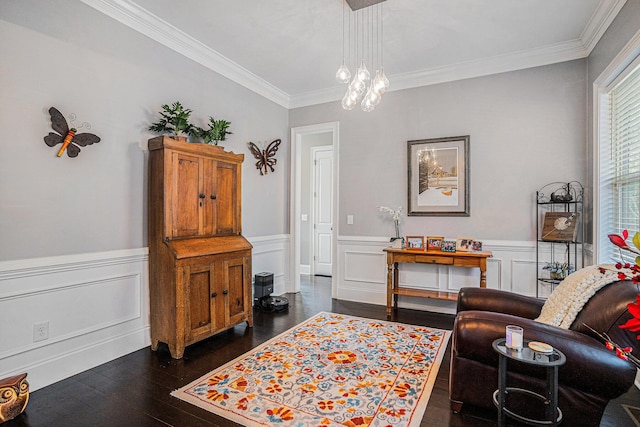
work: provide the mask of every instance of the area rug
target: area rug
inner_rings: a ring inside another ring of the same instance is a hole
[[[431,328],[322,312],[178,390],[171,392],[173,396],[246,426],[416,426],[420,424],[451,332]]]

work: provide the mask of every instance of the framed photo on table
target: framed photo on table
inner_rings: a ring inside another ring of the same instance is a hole
[[[406,236],[406,249],[411,250],[424,250],[424,237],[422,236]]]
[[[443,239],[443,237],[435,236],[428,236],[427,239],[427,250],[434,251],[441,251]]]
[[[461,237],[463,238],[457,238],[456,241],[456,247],[457,251],[466,252],[470,251],[474,240],[473,238]]]
[[[463,136],[408,141],[407,151],[408,173],[408,216],[470,216],[469,187],[469,135]]]
[[[456,241],[454,240],[443,240],[441,250],[444,252],[456,252]]]

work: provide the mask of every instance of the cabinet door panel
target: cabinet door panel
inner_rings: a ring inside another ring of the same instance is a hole
[[[246,266],[243,258],[236,259],[225,261],[225,271],[227,276],[228,294],[228,304],[230,323],[232,324],[237,323],[236,317],[242,317],[245,312],[245,304],[246,298],[245,291],[245,287],[243,286]]]
[[[186,293],[186,305],[187,303],[186,317],[188,341],[196,340],[201,335],[206,335],[210,333],[212,327],[211,298],[212,266],[204,265],[202,266],[191,266],[187,280]]]
[[[235,234],[239,233],[237,217],[238,218],[239,209],[237,196],[238,192],[236,174],[237,176],[237,165],[223,162],[216,162],[216,180],[215,184],[216,196],[215,224],[216,228],[215,233],[219,235],[230,234]]]
[[[196,236],[199,234],[200,212],[199,206],[200,200],[200,160],[198,157],[190,156],[179,153],[173,153],[172,164],[173,162],[173,177],[171,185],[171,199],[173,203],[170,210],[171,214],[172,237],[185,237]]]

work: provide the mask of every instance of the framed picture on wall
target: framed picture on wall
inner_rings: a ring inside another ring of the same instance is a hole
[[[408,216],[470,216],[469,189],[469,135],[464,136],[408,141],[407,150],[408,174]]]
[[[406,236],[406,249],[413,250],[424,250],[424,237],[422,236]]]

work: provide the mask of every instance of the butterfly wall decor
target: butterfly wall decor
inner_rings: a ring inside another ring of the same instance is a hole
[[[274,173],[274,165],[278,162],[274,157],[281,142],[281,139],[276,139],[269,144],[266,149],[262,150],[258,147],[252,142],[248,143],[249,148],[253,155],[257,159],[256,166],[262,176],[263,175],[268,174],[268,168]]]
[[[80,149],[78,146],[85,147],[85,146],[100,142],[101,138],[91,133],[77,133],[77,128],[69,128],[66,120],[62,114],[56,108],[52,107],[49,110],[53,130],[59,133],[51,132],[44,137],[44,141],[50,148],[62,143],[62,145],[57,154],[57,157],[61,157],[65,149],[69,157],[73,158],[78,156]],[[87,122],[82,125],[90,128]]]

